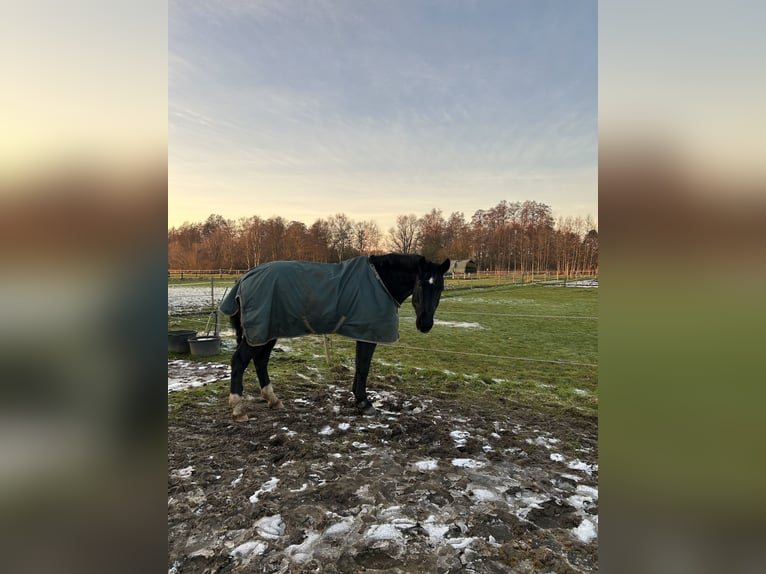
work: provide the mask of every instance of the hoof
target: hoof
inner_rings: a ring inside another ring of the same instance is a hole
[[[243,422],[248,420],[248,416],[244,412],[244,405],[242,397],[239,395],[233,394],[229,394],[229,404],[232,409],[232,418],[237,422]]]
[[[277,398],[273,390],[273,388],[270,384],[261,389],[261,395],[268,404],[269,408],[276,409],[284,408],[282,401]]]
[[[360,414],[367,416],[372,416],[377,414],[377,411],[371,403],[357,403],[356,407]]]

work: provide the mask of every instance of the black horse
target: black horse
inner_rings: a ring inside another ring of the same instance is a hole
[[[449,269],[450,259],[438,264],[417,255],[388,254],[379,256],[357,257],[339,264],[292,262],[271,262],[252,269],[240,278],[220,308],[223,313],[229,315],[236,334],[238,346],[232,358],[231,384],[229,402],[234,420],[247,421],[243,401],[243,374],[250,361],[254,363],[261,390],[261,394],[271,408],[281,408],[282,404],[273,391],[267,368],[269,359],[278,337],[293,337],[311,333],[322,334],[337,333],[356,340],[355,374],[352,388],[358,410],[364,414],[374,414],[375,410],[367,396],[366,385],[373,354],[377,344],[398,341],[398,308],[411,294],[418,330],[427,334],[431,329],[444,285],[443,275]]]

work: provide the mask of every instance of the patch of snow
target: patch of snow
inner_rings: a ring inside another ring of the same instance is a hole
[[[338,429],[342,431],[348,431],[351,425],[348,423],[339,423],[338,425]]]
[[[380,511],[380,515],[383,517],[387,517],[389,515],[395,515],[395,516],[399,514],[402,507],[398,505],[394,505],[384,509]]]
[[[431,459],[427,459],[429,460],[418,461],[414,463],[416,469],[422,472],[436,470],[438,467],[438,461]]]
[[[221,363],[207,362],[201,362],[182,359],[168,360],[168,393],[180,391],[205,385],[229,378],[231,371],[230,366]]]
[[[384,429],[389,428],[389,424],[379,423],[371,423],[367,425],[368,430],[369,429]]]
[[[390,524],[381,524],[377,525],[374,525],[369,528],[365,536],[368,540],[376,541],[381,540],[395,540],[403,538],[401,532],[394,526]]]
[[[597,470],[597,465],[593,465],[589,463],[576,459],[568,463],[568,468],[575,470],[580,470],[584,472],[590,476],[594,470]]]
[[[529,444],[533,444],[544,447],[550,449],[557,443],[561,441],[556,438],[547,437],[543,436],[539,436],[534,439],[528,438],[525,440]]]
[[[280,480],[280,479],[273,477],[261,486],[249,499],[250,503],[254,503],[258,502],[260,496],[265,493],[273,491],[276,487]]]
[[[516,511],[516,515],[524,519],[533,508],[542,508],[539,506],[550,498],[546,496],[532,491],[522,491],[516,494],[516,498],[519,504],[519,506]]]
[[[468,468],[475,469],[485,467],[486,463],[473,459],[467,458],[456,458],[451,461],[453,466],[464,468]]]
[[[568,282],[564,285],[567,287],[586,288],[598,288],[598,279],[594,280],[583,280]]]
[[[355,495],[361,498],[368,498],[369,496],[369,484],[366,484],[361,486],[355,491]]]
[[[586,544],[590,542],[597,537],[596,525],[590,519],[586,518],[576,527],[571,530],[577,539]]]
[[[338,537],[342,536],[346,534],[352,529],[354,521],[354,517],[346,517],[342,521],[328,527],[324,532],[324,536],[331,537]]]
[[[303,483],[303,484],[300,488],[296,489],[290,489],[288,490],[292,493],[304,492],[303,491],[307,490],[308,486],[308,483]]]
[[[561,477],[575,482],[579,482],[582,478],[578,476],[566,473],[564,473],[560,475]]]
[[[324,426],[318,433],[319,435],[328,436],[333,434],[334,433],[334,429],[333,428],[329,426]]]
[[[447,543],[454,548],[459,550],[467,548],[475,539],[472,537],[467,537],[465,538],[459,538],[447,539]]]
[[[368,448],[369,446],[367,443],[363,442],[354,441],[353,443],[352,441],[352,445],[353,447],[361,449]]]
[[[257,540],[255,541],[249,541],[239,545],[230,552],[230,556],[237,558],[244,558],[253,555],[262,555],[269,545],[263,541]]]
[[[193,472],[194,470],[193,466],[190,466],[177,470],[171,473],[180,478],[189,478]]]
[[[198,310],[210,310],[213,304],[211,297],[211,287],[210,282],[201,282],[194,285],[168,285],[168,315],[179,312]],[[212,298],[216,304],[222,300],[226,287],[218,285],[214,285]]]
[[[436,523],[434,515],[430,515],[422,524],[422,526],[426,531],[429,535],[432,540],[438,540],[444,537],[444,536],[449,529],[449,526],[445,524]]]
[[[434,321],[434,325],[438,325],[457,328],[473,329],[477,329],[482,330],[485,328],[478,323],[472,322],[464,322],[444,321],[436,319]]]
[[[312,557],[314,548],[320,540],[321,537],[319,533],[313,532],[309,532],[301,544],[288,546],[285,550],[285,554],[294,562],[303,563],[309,561]]]
[[[417,522],[412,519],[404,517],[399,517],[401,518],[396,518],[391,521],[391,524],[396,528],[402,530],[407,530],[413,528],[417,526]]]
[[[577,485],[576,492],[581,495],[589,497],[595,500],[599,499],[598,498],[598,488],[586,485]]]
[[[551,453],[549,458],[553,461],[558,462],[564,462],[566,458],[562,455],[558,453]]]
[[[454,431],[450,432],[450,436],[455,442],[456,448],[460,448],[465,446],[468,438],[470,437],[470,433],[466,431],[461,431],[457,430],[459,431]]]
[[[256,521],[254,525],[259,535],[263,538],[274,540],[284,535],[285,531],[285,525],[280,514],[263,517],[257,521]]]
[[[469,485],[469,492],[480,502],[487,501],[491,501],[498,500],[499,497],[497,493],[491,490],[483,488],[471,488]]]
[[[567,502],[577,509],[582,510],[587,506],[591,506],[598,501],[598,489],[587,485],[578,485],[574,494],[567,498]]]

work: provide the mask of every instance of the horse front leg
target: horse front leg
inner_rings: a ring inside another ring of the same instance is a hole
[[[261,395],[267,401],[269,408],[283,408],[283,403],[276,396],[273,390],[267,368],[271,352],[278,340],[275,339],[258,348],[254,360],[257,375],[261,389]]]
[[[373,354],[377,344],[368,342],[356,341],[355,371],[354,380],[352,388],[356,401],[356,407],[362,414],[369,415],[375,414],[375,409],[367,398],[366,385]]]

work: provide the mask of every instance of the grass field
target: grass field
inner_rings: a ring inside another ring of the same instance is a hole
[[[429,334],[422,334],[415,329],[414,310],[408,300],[400,310],[400,342],[392,345],[379,345],[374,357],[368,387],[372,390],[392,387],[415,394],[430,393],[439,396],[478,401],[506,401],[542,410],[595,417],[598,409],[597,370],[598,345],[597,332],[598,290],[512,284],[493,286],[490,280],[471,283],[471,289],[456,280],[445,292],[436,315],[437,323]],[[323,380],[350,386],[353,375],[354,341],[331,335],[329,361],[322,336],[308,336],[296,339],[284,339],[278,344],[288,352],[272,354],[270,372],[276,389],[289,388],[292,381],[321,373]],[[168,317],[168,328],[205,330],[209,311]],[[220,355],[207,359],[229,363],[233,333],[226,328],[222,334],[226,346]],[[246,392],[255,392],[258,384],[250,368],[245,377]],[[218,286],[232,286],[232,279],[215,280]],[[197,281],[172,282],[178,284],[201,283]]]

